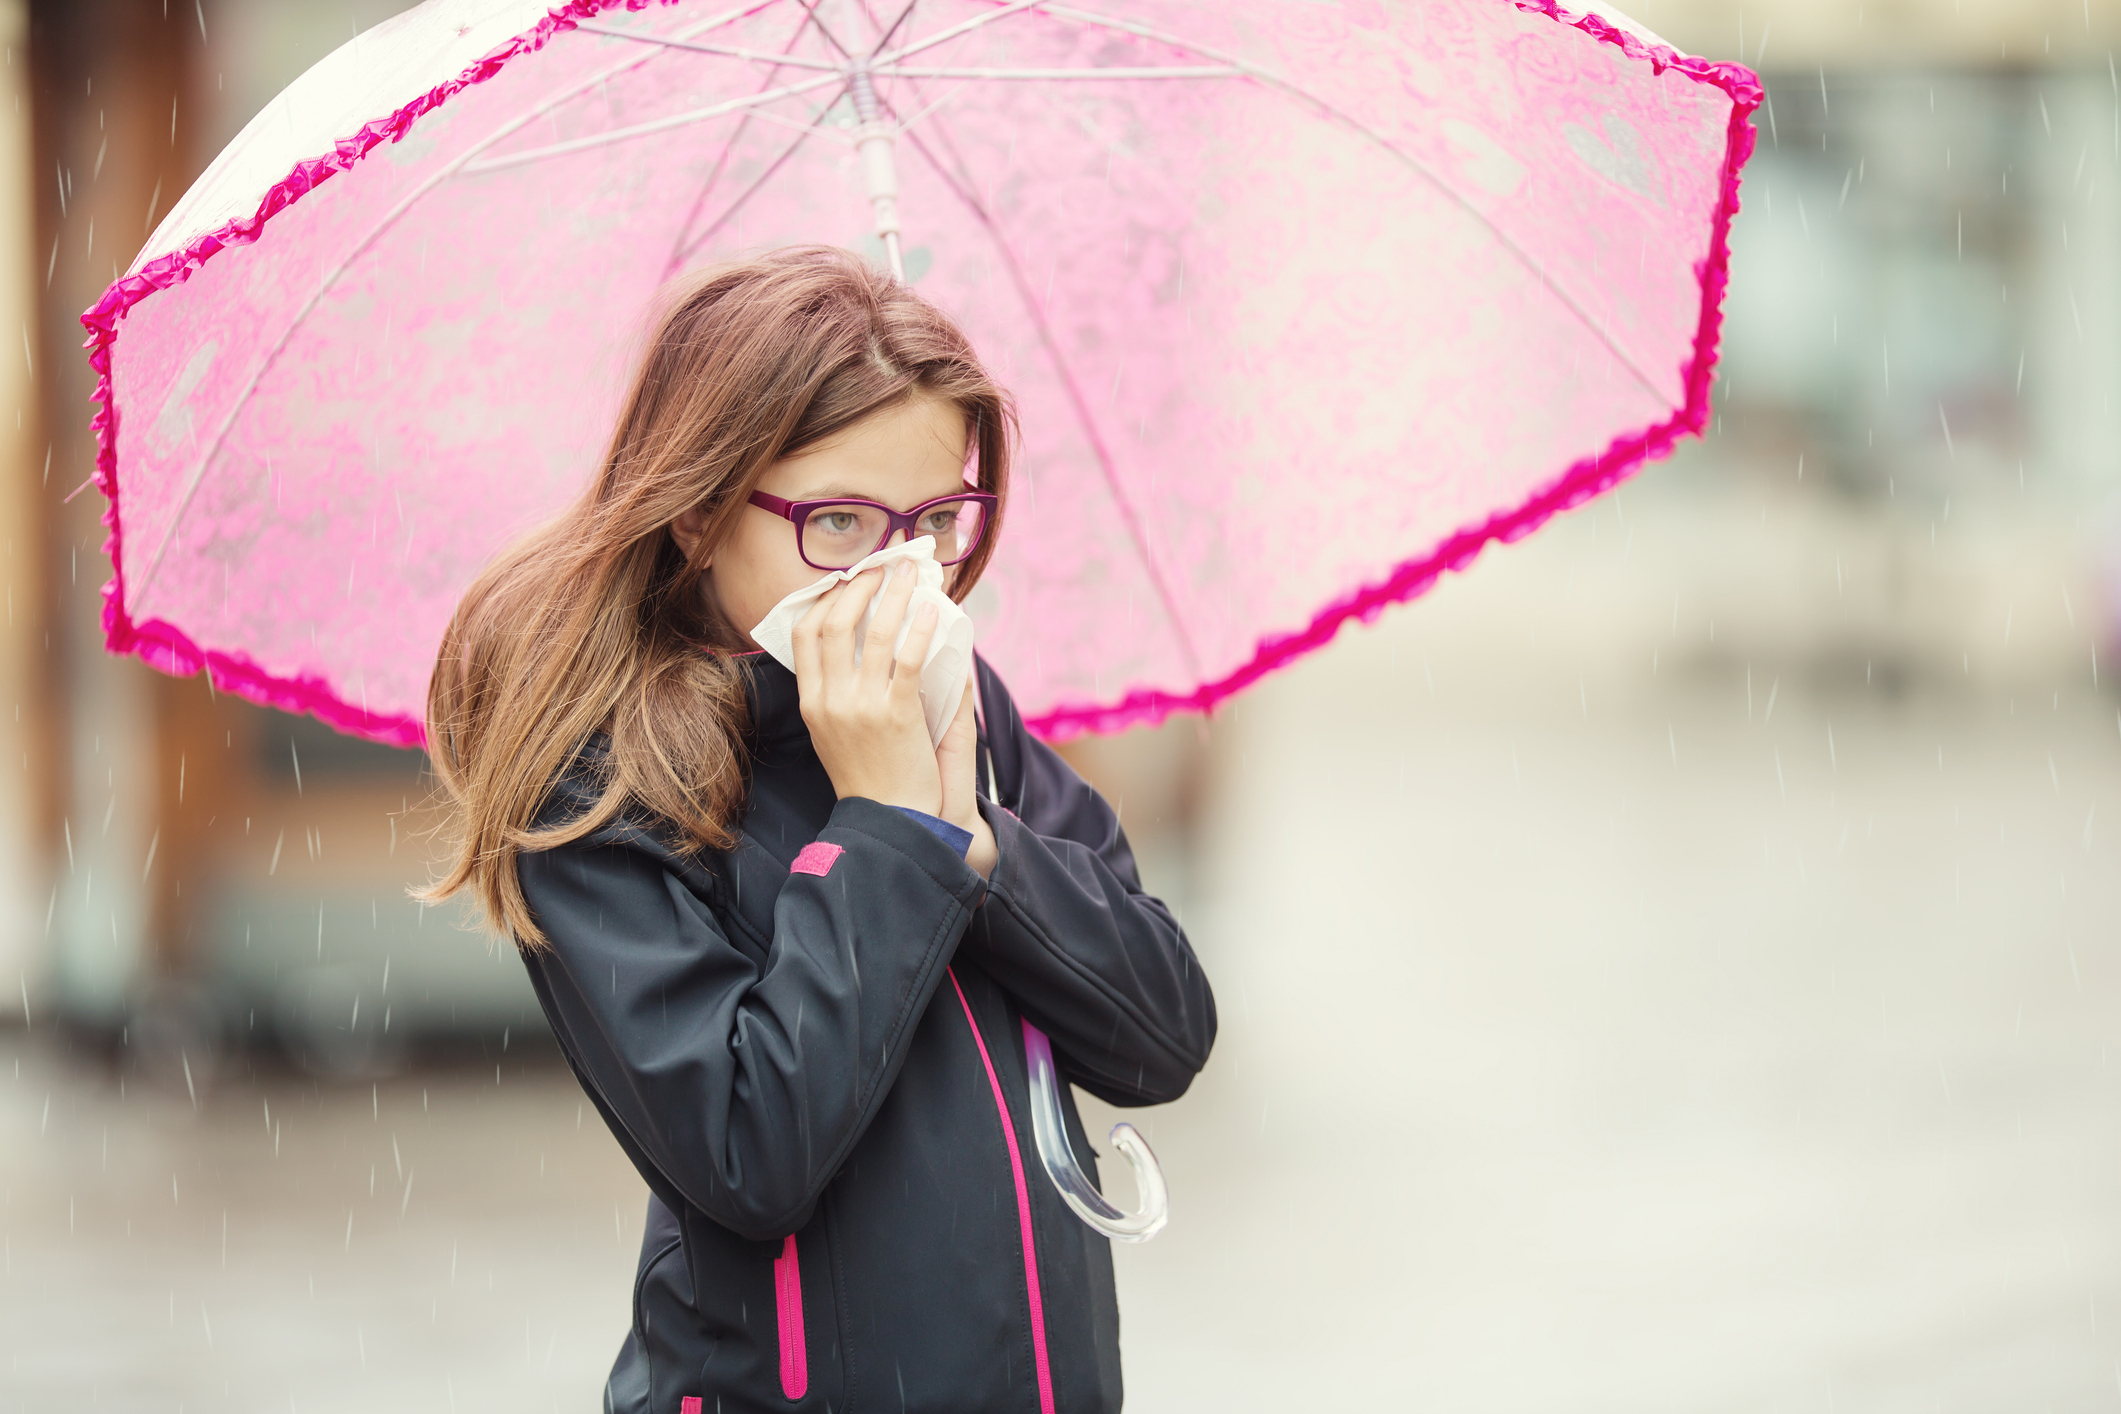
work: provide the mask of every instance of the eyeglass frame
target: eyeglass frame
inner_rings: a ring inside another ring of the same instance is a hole
[[[979,536],[957,558],[936,561],[942,566],[958,565],[971,557],[984,543],[1000,504],[1000,496],[991,492],[963,491],[933,498],[903,512],[869,499],[850,497],[831,497],[791,501],[755,490],[748,495],[748,503],[789,521],[797,535],[798,553],[808,567],[832,574],[850,566],[821,566],[810,560],[803,546],[803,523],[808,514],[816,508],[847,505],[871,507],[883,512],[888,518],[887,530],[871,550],[855,558],[855,563],[884,548],[902,528],[912,540],[921,513],[940,504],[970,501],[981,504],[982,514]]]

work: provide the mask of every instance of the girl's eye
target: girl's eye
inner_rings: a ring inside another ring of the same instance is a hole
[[[844,535],[852,533],[857,527],[860,519],[857,514],[851,511],[838,510],[821,512],[811,518],[812,529],[833,535]]]
[[[919,527],[922,533],[933,535],[939,538],[949,534],[954,530],[958,514],[955,507],[933,511],[922,517]]]

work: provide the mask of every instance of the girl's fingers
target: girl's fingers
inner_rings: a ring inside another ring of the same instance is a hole
[[[915,611],[913,624],[895,658],[895,671],[891,677],[888,690],[894,700],[901,703],[910,698],[918,700],[921,673],[938,623],[938,613],[932,604],[923,604]]]
[[[805,699],[814,695],[821,680],[822,664],[819,637],[824,619],[833,607],[842,586],[835,586],[813,602],[792,630],[791,643],[800,693]]]
[[[872,618],[863,644],[862,677],[868,686],[882,688],[891,673],[894,646],[912,594],[916,577],[911,565],[902,562],[890,569],[876,611]]]
[[[968,675],[956,712],[936,749],[938,765],[942,775],[946,808],[944,818],[951,819],[950,808],[969,796],[976,782],[972,764],[977,744],[972,680]]]
[[[975,750],[977,729],[975,707],[974,685],[972,676],[968,673],[958,708],[946,732],[946,742],[961,746],[969,752]]]
[[[830,593],[837,599],[820,624],[821,661],[825,671],[835,676],[851,676],[855,673],[854,654],[860,618],[881,582],[881,573],[872,569],[856,577]]]

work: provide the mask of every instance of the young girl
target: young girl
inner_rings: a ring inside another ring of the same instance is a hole
[[[1121,1407],[1117,1311],[1108,1243],[1063,1206],[1032,1150],[1023,1024],[1046,1031],[1063,1077],[1118,1106],[1173,1101],[1205,1063],[1216,1027],[1211,992],[1183,934],[1162,902],[1142,892],[1128,844],[1105,802],[1024,728],[999,678],[983,662],[939,749],[925,727],[917,682],[936,612],[924,609],[893,661],[913,577],[869,571],[819,598],[794,633],[794,673],[756,649],[747,634],[782,597],[909,535],[929,535],[961,601],[995,551],[1007,486],[1013,411],[952,322],[906,287],[831,249],[791,249],[691,279],[658,323],[594,485],[573,509],[496,560],[467,593],[443,642],[429,698],[433,761],[462,825],[454,866],[430,896],[466,889],[518,946],[569,1064],[651,1189],[631,1324],[607,1386],[607,1410],[681,1414],[758,1410],[1107,1411]],[[1091,1153],[1070,1096],[1066,1128],[1077,1155]],[[871,600],[881,601],[856,664],[856,626]]]

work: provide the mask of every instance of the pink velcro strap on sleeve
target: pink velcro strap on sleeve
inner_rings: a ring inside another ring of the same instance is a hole
[[[686,1396],[681,1399],[681,1414],[702,1414],[702,1398],[698,1396]]]
[[[815,841],[803,848],[791,864],[790,872],[824,877],[828,874],[834,862],[844,851],[841,846],[821,841]]]

